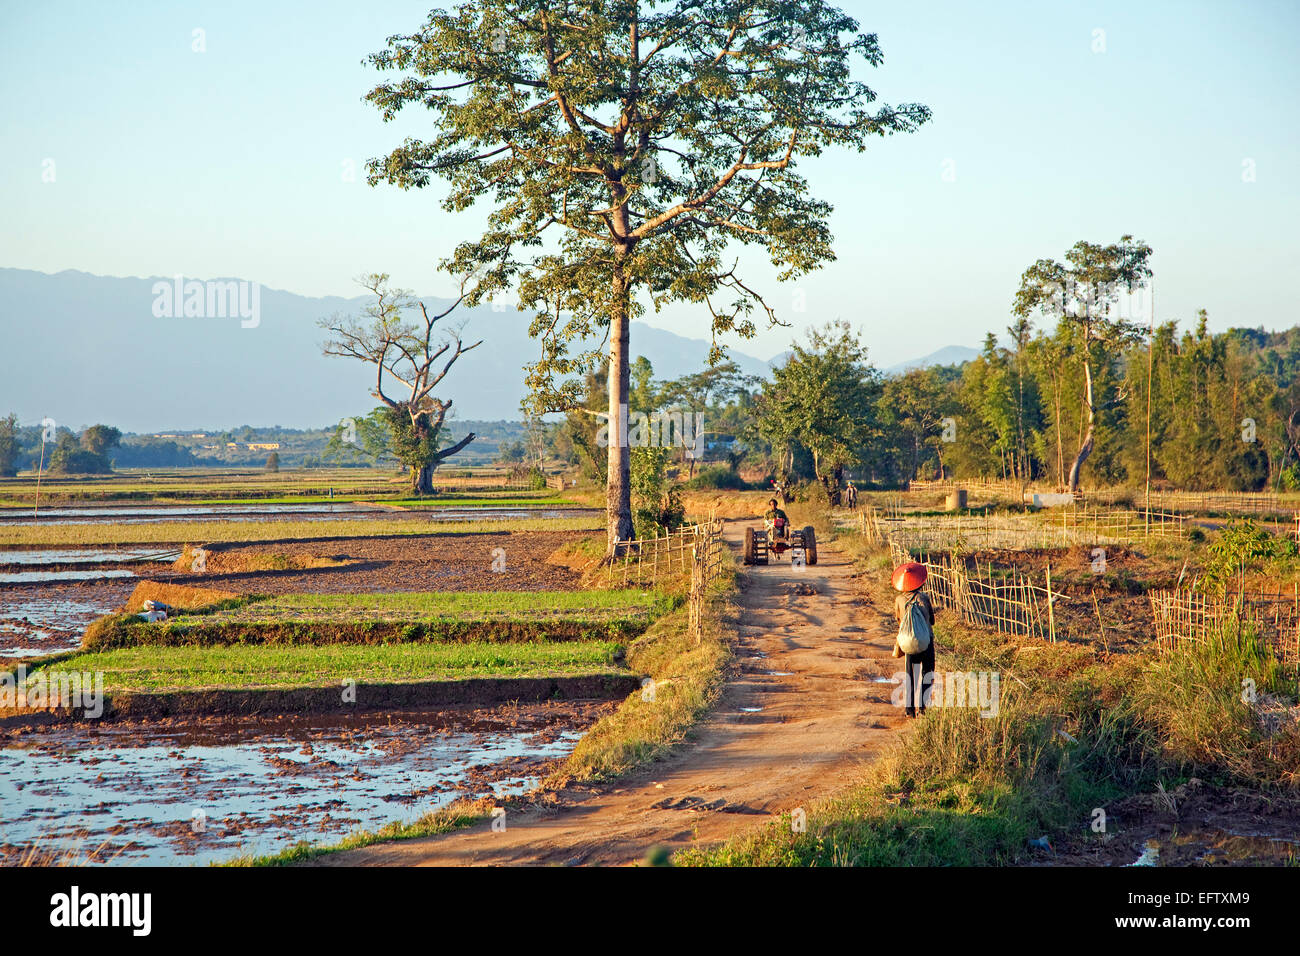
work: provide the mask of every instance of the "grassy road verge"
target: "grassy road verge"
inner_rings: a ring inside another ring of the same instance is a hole
[[[1169,791],[1194,778],[1212,785],[1294,793],[1300,771],[1300,724],[1271,728],[1261,708],[1242,699],[1245,680],[1267,698],[1294,705],[1298,688],[1251,632],[1232,626],[1204,645],[1182,644],[1174,652],[1112,655],[1096,644],[1050,643],[954,625],[941,619],[937,629],[938,671],[993,672],[1001,677],[997,715],[985,716],[971,706],[932,707],[894,751],[834,799],[807,808],[806,831],[796,833],[789,818],[720,845],[677,853],[674,864],[715,866],[790,865],[932,866],[1021,864],[1044,859],[1037,840],[1083,848],[1114,837],[1091,829],[1097,812],[1138,794]],[[880,555],[860,547],[861,560],[875,568]]]

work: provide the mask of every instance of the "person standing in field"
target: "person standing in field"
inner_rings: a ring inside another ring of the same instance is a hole
[[[845,493],[847,506],[852,510],[856,510],[858,493],[856,488],[851,480],[849,479]]]
[[[899,630],[894,650],[894,657],[905,657],[903,688],[906,715],[911,719],[917,716],[918,696],[921,714],[925,713],[925,695],[929,682],[925,679],[935,671],[935,652],[933,634],[935,612],[929,596],[921,590],[927,578],[927,571],[924,565],[917,562],[907,562],[896,568],[892,575],[892,586],[900,592],[896,598],[895,605],[899,621]]]

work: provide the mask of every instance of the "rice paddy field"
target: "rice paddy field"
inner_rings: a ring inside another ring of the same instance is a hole
[[[211,862],[281,849],[308,837],[334,841],[361,824],[379,830],[461,800],[518,791],[566,757],[586,729],[641,684],[626,660],[627,646],[681,601],[652,589],[585,589],[575,557],[604,516],[555,492],[491,486],[500,474],[469,474],[435,499],[414,499],[390,476],[351,469],[312,474],[188,473],[123,474],[101,479],[42,481],[38,500],[32,479],[0,480],[0,671],[25,679],[28,695],[0,707],[0,861]],[[90,760],[131,767],[135,780],[164,779],[188,765],[186,791],[160,800],[111,773],[78,784],[79,800],[51,799],[29,780],[38,767],[52,781],[72,748]],[[282,790],[308,774],[323,775],[349,813],[332,815],[301,804],[304,826],[284,827]],[[72,674],[83,675],[101,697],[98,709],[43,710],[37,690]],[[177,837],[189,812],[179,804],[205,803],[220,837],[192,844]],[[360,770],[396,746],[393,719],[409,727],[391,777]],[[224,772],[239,777],[237,800],[218,800],[212,787]],[[150,622],[139,615],[150,599],[167,608],[166,620]],[[266,757],[302,744],[313,754],[296,762]],[[78,812],[95,804],[113,806],[107,816]],[[358,769],[341,779],[329,762]],[[509,706],[525,719],[500,719]]]

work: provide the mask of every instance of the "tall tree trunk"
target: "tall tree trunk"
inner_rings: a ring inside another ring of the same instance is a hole
[[[620,554],[619,542],[630,540],[635,536],[630,504],[630,450],[628,446],[627,408],[630,383],[629,345],[630,307],[630,288],[622,268],[622,256],[616,256],[612,289],[613,309],[610,331],[610,358],[608,372],[608,390],[609,394],[607,492],[607,556]]]
[[[1063,487],[1065,480],[1063,458],[1062,420],[1062,389],[1057,375],[1053,374],[1053,387],[1055,403],[1055,433],[1056,431],[1058,489]]]
[[[411,472],[412,482],[412,492],[415,496],[433,494],[432,481],[433,467],[430,463],[419,467],[412,466]]]
[[[1086,429],[1076,457],[1070,471],[1069,482],[1069,492],[1077,492],[1079,488],[1080,473],[1083,465],[1093,450],[1095,427],[1093,383],[1090,368],[1090,361],[1085,353],[1084,363],[1085,385]]]

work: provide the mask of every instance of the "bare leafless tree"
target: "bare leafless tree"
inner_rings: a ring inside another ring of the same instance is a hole
[[[477,437],[473,432],[449,447],[439,449],[444,423],[453,401],[436,398],[432,393],[462,355],[482,344],[481,340],[465,346],[458,325],[440,325],[467,297],[469,277],[461,281],[458,296],[447,309],[433,314],[407,290],[389,288],[389,274],[378,273],[362,276],[357,281],[373,294],[376,301],[365,309],[363,317],[332,317],[319,323],[331,336],[322,346],[323,354],[357,359],[375,366],[375,386],[370,393],[387,407],[394,454],[411,469],[413,493],[432,494],[432,474],[441,461],[459,452]],[[417,308],[421,318],[414,321],[406,317]],[[398,398],[388,394],[397,389]]]

